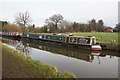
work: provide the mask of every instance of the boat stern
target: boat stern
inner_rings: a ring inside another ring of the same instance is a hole
[[[91,48],[91,50],[95,51],[99,51],[103,49],[102,48],[100,45],[92,45]]]

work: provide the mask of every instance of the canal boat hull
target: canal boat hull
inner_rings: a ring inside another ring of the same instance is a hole
[[[5,38],[16,39],[21,39],[21,36],[20,35],[16,36],[14,36],[2,35],[1,37]]]
[[[35,44],[39,44],[50,45],[54,45],[59,46],[60,45],[64,47],[69,47],[81,49],[85,49],[86,51],[86,49],[91,50],[91,46],[89,45],[82,45],[72,44],[60,42],[57,42],[46,40],[37,39],[25,38],[20,39],[24,42],[34,43]]]
[[[21,37],[19,33],[17,32],[0,32],[0,37],[6,38],[17,39],[21,39]]]
[[[70,46],[77,48],[84,48],[85,49],[96,50],[94,51],[99,50],[103,50],[99,47],[94,45],[92,45],[96,43],[96,40],[94,36],[85,36],[87,37],[81,36],[70,36],[66,35],[68,36],[64,35],[59,35],[61,34],[57,35],[59,34],[42,34],[28,33],[23,33],[21,37],[20,34],[17,32],[2,32],[1,35],[3,37],[15,39],[22,39],[20,38],[24,39],[28,39],[34,42],[37,42],[37,44],[42,41],[48,44],[49,43],[50,45],[52,41],[53,43],[51,44],[57,43],[57,45]]]
[[[91,50],[96,51],[102,50],[101,46],[99,45],[92,45],[91,48]]]
[[[93,48],[92,45],[95,44],[96,44],[96,40],[94,36],[89,36],[83,37],[85,36],[68,36],[64,35],[50,34],[42,34],[28,33],[24,33],[22,36],[22,38],[29,39],[33,39],[33,42],[35,40],[39,40],[47,43],[51,42],[55,43],[59,43],[65,46],[72,46],[76,48],[77,47],[88,49],[93,50],[101,50],[97,48]],[[39,41],[38,42],[39,44]]]

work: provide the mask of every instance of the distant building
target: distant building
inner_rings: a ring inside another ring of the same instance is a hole
[[[113,29],[107,29],[103,32],[113,32]]]

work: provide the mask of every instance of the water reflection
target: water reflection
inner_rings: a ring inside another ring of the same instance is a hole
[[[30,48],[28,44],[24,45],[23,45],[21,40],[14,40],[6,38],[0,38],[2,39],[2,43],[5,43],[9,45],[14,46],[16,50],[20,51],[22,53],[26,56],[30,56],[31,54],[30,55],[31,47]]]
[[[18,50],[22,52],[27,56],[31,56],[33,60],[39,60],[43,62],[43,63],[55,65],[61,73],[62,72],[66,71],[68,72],[72,72],[79,78],[117,78],[118,76],[118,57],[119,57],[117,52],[109,51],[101,50],[103,51],[92,51],[78,48],[74,47],[63,46],[59,44],[51,44],[46,42],[46,43],[41,41],[33,40],[13,40],[2,38],[2,40],[1,41],[9,45],[13,46]]]
[[[50,52],[54,54],[64,55],[65,56],[74,58],[88,62],[92,62],[94,61],[94,57],[97,56],[98,62],[98,64],[101,64],[101,61],[99,57],[105,57],[107,55],[111,56],[109,57],[111,58],[115,56],[118,56],[117,52],[115,55],[115,52],[109,51],[110,52],[106,51],[95,51],[80,49],[72,48],[67,46],[65,47],[61,45],[57,46],[59,45],[56,46],[56,44],[54,45],[48,44],[50,43],[39,42],[36,40],[37,41],[25,40],[21,40],[17,41],[19,40],[14,40],[3,38],[2,37],[2,41],[3,43],[7,43],[7,44],[15,46],[17,50],[21,51],[22,53],[23,51],[26,56],[30,56],[32,54],[30,53],[32,49],[31,49],[32,47],[42,50]]]
[[[15,46],[18,51],[19,49],[19,51],[24,53],[26,56],[30,56],[31,54],[30,55],[31,47],[30,48],[28,44],[24,45],[23,45],[21,41],[20,42],[15,45],[17,46]]]

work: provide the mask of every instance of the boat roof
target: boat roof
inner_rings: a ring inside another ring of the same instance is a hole
[[[61,35],[67,37],[77,37],[90,38],[95,38],[95,36],[81,36],[71,35],[63,33],[28,33],[29,34],[35,34],[48,35],[56,35],[60,36]],[[26,33],[26,34],[27,34],[27,33]]]

